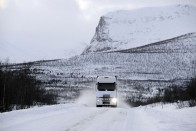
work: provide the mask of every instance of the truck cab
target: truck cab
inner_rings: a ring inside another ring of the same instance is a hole
[[[96,106],[99,107],[104,106],[108,106],[117,107],[117,77],[115,76],[99,76],[97,77],[96,88]]]

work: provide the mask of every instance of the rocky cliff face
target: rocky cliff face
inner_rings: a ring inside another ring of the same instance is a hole
[[[118,50],[127,49],[148,44],[168,39],[189,33],[196,32],[196,25],[195,27],[196,19],[196,7],[188,5],[173,5],[175,6],[158,7],[144,8],[135,10],[127,11],[118,11],[109,13],[106,15],[101,17],[94,36],[91,41],[90,45],[84,50],[83,54],[95,52],[115,51]]]

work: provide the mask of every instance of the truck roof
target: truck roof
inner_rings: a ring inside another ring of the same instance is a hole
[[[97,82],[102,83],[112,83],[116,82],[116,77],[114,76],[98,76],[97,78]]]

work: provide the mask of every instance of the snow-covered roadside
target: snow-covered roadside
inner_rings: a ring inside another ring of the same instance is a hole
[[[11,131],[39,131],[37,130],[44,131],[42,130],[49,131],[59,131],[64,130],[69,127],[70,127],[76,123],[93,114],[97,114],[97,112],[101,113],[95,108],[89,109],[86,107],[82,105],[70,104],[63,104],[65,105],[60,105],[48,106],[36,108],[21,110],[4,113],[0,114],[0,121],[1,125],[0,126],[0,130]]]
[[[130,109],[128,113],[128,120],[130,124],[127,125],[126,129],[128,128],[129,130],[138,131],[195,131],[196,129],[196,115],[195,117],[196,111],[196,107],[179,109],[176,108],[176,105],[172,104],[168,104],[164,105],[157,105],[153,107],[152,105],[148,106],[143,106],[135,108]]]
[[[75,130],[98,131],[120,131],[118,130],[127,131],[196,131],[196,107],[179,109],[175,109],[175,105],[167,104],[163,106],[159,105],[153,107],[151,106],[143,106],[135,108],[120,108],[122,107],[114,108],[107,108],[109,107],[98,108],[91,106],[80,104],[61,104],[59,105],[47,106],[15,111],[3,113],[0,114],[0,130],[3,131],[50,131],[68,131]]]

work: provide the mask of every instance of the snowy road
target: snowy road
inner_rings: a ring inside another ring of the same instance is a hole
[[[0,131],[84,131],[82,130],[89,131],[196,131],[196,107],[192,108],[177,109],[172,105],[165,105],[162,110],[161,106],[152,107],[148,106],[147,107],[127,108],[107,108],[109,107],[99,108],[76,104],[62,104],[60,105],[48,106],[15,111],[0,114]]]

